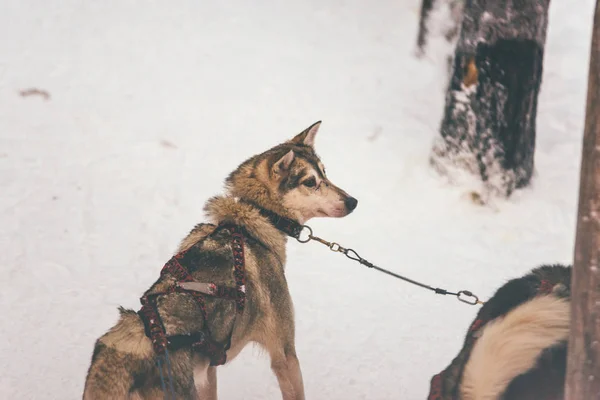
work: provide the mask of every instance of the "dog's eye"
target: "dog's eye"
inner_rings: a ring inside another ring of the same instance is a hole
[[[313,177],[311,177],[303,182],[303,185],[307,187],[311,188],[316,186],[316,179]]]

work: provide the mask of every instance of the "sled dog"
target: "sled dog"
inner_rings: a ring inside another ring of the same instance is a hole
[[[209,221],[197,225],[182,241],[176,254],[164,267],[159,278],[142,296],[142,309],[138,312],[121,308],[119,321],[96,342],[86,379],[83,400],[164,399],[166,395],[180,399],[217,399],[216,366],[233,360],[247,344],[253,342],[265,349],[268,354],[284,400],[304,400],[303,378],[295,348],[294,312],[285,276],[286,248],[287,236],[298,237],[305,222],[315,217],[345,217],[356,208],[358,201],[330,181],[314,148],[315,138],[320,126],[319,121],[291,139],[245,161],[225,179],[225,194],[208,199],[204,209]]]
[[[559,265],[546,265],[535,269],[525,276],[510,281],[501,287],[481,309],[468,330],[462,350],[445,370],[432,378],[429,400],[562,400],[564,396],[564,385],[566,370],[566,355],[570,321],[570,292],[571,268]]]

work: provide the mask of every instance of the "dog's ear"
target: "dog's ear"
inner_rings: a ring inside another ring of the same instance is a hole
[[[314,148],[315,138],[321,124],[321,120],[316,122],[302,132],[294,137],[291,141],[294,143],[306,145]]]
[[[288,170],[295,157],[295,154],[293,150],[288,151],[284,156],[274,163],[273,167],[273,171],[278,174],[280,174]]]

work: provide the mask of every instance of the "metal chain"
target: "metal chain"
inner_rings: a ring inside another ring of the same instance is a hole
[[[475,294],[467,290],[461,290],[457,292],[451,292],[444,289],[433,287],[411,279],[377,266],[362,257],[354,250],[350,248],[346,248],[335,242],[330,242],[314,235],[312,228],[304,224],[301,231],[296,238],[299,243],[307,243],[313,240],[327,246],[331,251],[343,254],[350,259],[356,261],[365,266],[379,271],[386,274],[405,281],[415,285],[432,291],[437,294],[446,295],[451,295],[456,296],[459,301],[471,305],[484,304]],[[306,238],[302,239],[302,234],[304,231],[308,231]]]

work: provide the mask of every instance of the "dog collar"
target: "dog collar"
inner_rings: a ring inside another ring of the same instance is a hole
[[[293,238],[298,239],[304,227],[296,221],[292,219],[279,215],[272,211],[264,209],[259,207],[259,212],[268,219],[272,223],[274,227]]]
[[[305,227],[293,219],[282,216],[270,210],[268,210],[256,204],[256,203],[245,200],[239,200],[244,202],[258,209],[259,213],[263,216],[266,217],[273,226],[282,232],[293,238],[298,239],[301,233],[304,228]]]

